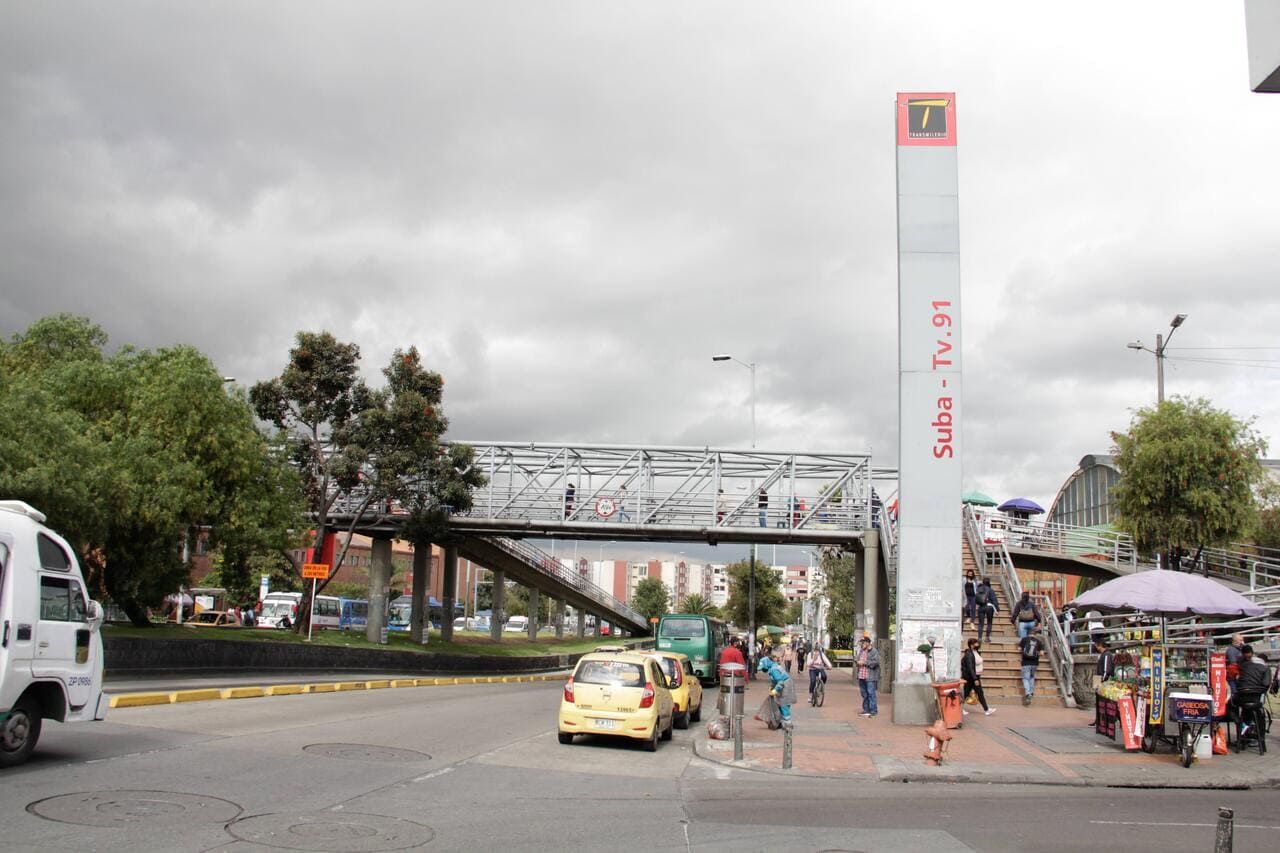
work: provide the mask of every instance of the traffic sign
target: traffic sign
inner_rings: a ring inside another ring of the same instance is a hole
[[[304,563],[302,569],[302,577],[305,579],[326,579],[329,574],[330,568],[328,564],[312,563]]]

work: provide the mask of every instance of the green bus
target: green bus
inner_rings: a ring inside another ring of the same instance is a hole
[[[662,616],[658,628],[656,645],[658,650],[677,652],[687,655],[694,671],[703,683],[716,683],[718,679],[718,661],[721,650],[728,644],[729,634],[726,624],[720,620],[697,614],[667,614]]]

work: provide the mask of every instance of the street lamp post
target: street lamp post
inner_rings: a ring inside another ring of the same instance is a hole
[[[1157,383],[1157,398],[1158,404],[1163,402],[1165,398],[1164,389],[1164,370],[1163,363],[1167,346],[1177,328],[1181,326],[1188,316],[1180,313],[1174,316],[1170,323],[1170,328],[1167,336],[1157,332],[1156,339],[1156,346],[1154,350],[1147,348],[1139,340],[1126,345],[1130,349],[1149,352],[1156,356]]]
[[[750,556],[748,587],[748,604],[749,650],[751,654],[753,667],[756,640],[755,617],[755,585],[754,578],[756,562],[756,544],[753,543]],[[712,355],[712,362],[732,361],[749,369],[751,378],[751,395],[750,399],[751,415],[751,446],[754,451],[756,447],[756,364],[752,362],[746,362],[729,354]],[[754,479],[751,480],[751,487],[754,493]]]

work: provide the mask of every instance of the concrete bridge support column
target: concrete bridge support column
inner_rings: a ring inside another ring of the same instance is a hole
[[[536,640],[537,634],[539,628],[538,621],[538,616],[540,605],[540,592],[537,588],[530,586],[528,594],[528,639],[532,641]]]
[[[585,636],[585,628],[586,612],[579,608],[577,611],[577,620],[576,635],[579,640],[583,639]]]
[[[865,628],[866,590],[865,576],[866,572],[866,552],[860,548],[854,555],[853,589],[853,597],[855,621],[855,635],[853,639],[856,647],[857,639]]]
[[[386,618],[389,588],[392,566],[392,540],[388,538],[374,538],[371,544],[371,562],[369,575],[368,612],[366,637],[371,643],[386,643],[383,632],[386,626]]]
[[[426,643],[428,632],[424,627],[429,621],[427,617],[431,571],[431,555],[432,549],[430,543],[417,543],[414,547],[412,570],[412,599],[410,623],[410,636],[415,643]]]
[[[505,599],[506,595],[505,578],[505,572],[496,570],[491,572],[492,580],[491,605],[491,641],[500,642],[505,621]]]
[[[454,607],[457,591],[457,572],[458,552],[456,544],[448,544],[444,547],[443,570],[441,637],[446,642],[452,641],[453,635]]]
[[[595,638],[600,638],[600,631],[601,617],[597,614],[592,614],[594,619],[594,623],[591,630],[591,636]]]
[[[864,590],[862,606],[866,621],[866,631],[875,641],[886,626],[877,619],[880,597],[879,534],[877,529],[864,530],[863,547],[862,577]]]
[[[553,614],[555,629],[556,640],[560,641],[564,639],[565,601],[561,599],[556,601]]]

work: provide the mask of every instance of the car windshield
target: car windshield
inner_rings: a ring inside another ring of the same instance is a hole
[[[291,612],[292,606],[291,602],[277,601],[265,602],[264,601],[260,615],[264,617],[275,617],[287,615]]]
[[[411,619],[411,607],[398,606],[391,608],[389,618],[389,624],[397,626],[408,625]]]
[[[680,618],[663,620],[659,636],[667,638],[703,637],[707,631],[703,620],[690,618],[681,619]]]
[[[581,663],[574,677],[575,683],[638,687],[644,683],[644,670],[640,664],[622,661],[587,660]]]

